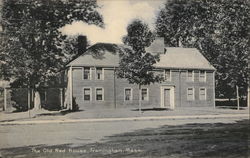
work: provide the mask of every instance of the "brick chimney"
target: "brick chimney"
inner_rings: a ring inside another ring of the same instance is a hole
[[[86,51],[87,47],[87,37],[82,35],[79,35],[78,38],[78,54],[80,55],[84,53]]]

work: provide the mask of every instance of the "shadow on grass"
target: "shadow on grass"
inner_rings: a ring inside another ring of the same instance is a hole
[[[238,110],[238,107],[236,106],[216,106],[216,108],[223,109],[227,109]],[[240,107],[239,110],[246,110],[247,107]]]
[[[172,109],[166,108],[142,108],[141,111],[172,111]],[[133,109],[130,111],[139,111],[139,109]]]
[[[236,123],[231,123],[227,124],[221,123],[209,124],[211,123],[199,124],[189,124],[174,126],[165,125],[158,128],[148,128],[131,132],[124,133],[111,136],[105,137],[104,142],[87,144],[65,144],[50,146],[45,145],[33,146],[29,146],[16,148],[0,149],[3,157],[10,157],[14,158],[20,156],[36,158],[37,157],[69,157],[67,158],[76,157],[87,157],[91,158],[96,157],[112,158],[129,157],[174,157],[197,158],[217,158],[221,157],[230,158],[245,158],[249,156],[248,138],[249,136],[249,120],[244,120]]]

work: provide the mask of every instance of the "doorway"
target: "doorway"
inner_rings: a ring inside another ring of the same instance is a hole
[[[161,89],[161,107],[163,108],[167,108],[174,109],[175,105],[174,107],[174,86],[162,86]]]

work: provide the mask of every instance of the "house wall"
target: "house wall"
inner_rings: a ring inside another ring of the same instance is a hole
[[[93,66],[91,69],[91,80],[83,80],[83,71],[81,67],[72,69],[72,77],[73,95],[76,99],[76,103],[79,105],[80,109],[105,108],[123,108],[132,107],[137,108],[139,103],[139,93],[138,86],[133,84],[129,84],[125,79],[119,79],[116,77],[114,78],[114,68],[104,68],[104,80],[95,80],[95,69]],[[194,81],[192,82],[187,81],[187,70],[171,70],[171,81],[153,84],[149,86],[144,86],[141,88],[148,88],[149,101],[142,101],[142,107],[161,107],[161,86],[174,86],[175,102],[175,107],[203,106],[205,107],[214,105],[214,89],[213,84],[214,84],[212,71],[206,71],[206,82],[199,82],[199,71],[197,70],[194,71]],[[91,94],[92,96],[91,101],[84,101],[83,96],[83,87],[90,87],[92,90]],[[96,101],[95,88],[100,87],[104,89],[104,101]],[[132,101],[124,101],[124,88],[132,88]],[[199,90],[200,86],[206,88],[207,92],[207,100],[199,100]],[[187,87],[193,87],[194,89],[195,99],[191,101],[187,100]]]

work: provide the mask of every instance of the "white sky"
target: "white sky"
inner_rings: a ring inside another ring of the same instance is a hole
[[[113,43],[122,43],[121,38],[126,34],[126,30],[127,26],[133,19],[138,18],[144,20],[153,30],[156,16],[157,12],[162,7],[166,0],[98,0],[98,4],[102,7],[99,11],[102,15],[104,20],[105,25],[105,29],[100,28],[94,25],[89,25],[80,21],[72,23],[71,25],[67,25],[60,30],[65,34],[70,35],[77,35],[79,34],[86,35],[89,41],[93,44],[98,42]]]

